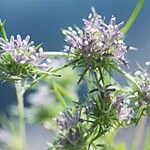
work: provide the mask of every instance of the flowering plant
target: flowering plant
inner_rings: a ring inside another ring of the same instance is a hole
[[[22,138],[22,145],[21,150],[25,149],[25,134],[23,100],[23,96],[26,90],[32,87],[39,81],[50,76],[47,80],[51,86],[54,96],[56,97],[63,107],[57,117],[53,115],[59,128],[59,132],[56,139],[51,143],[49,145],[49,149],[56,150],[75,150],[79,149],[83,150],[102,149],[115,149],[107,144],[104,139],[116,130],[136,124],[137,125],[142,117],[149,114],[150,110],[150,63],[146,61],[146,69],[139,67],[141,71],[138,71],[132,76],[128,73],[124,71],[120,65],[124,65],[129,68],[125,55],[130,49],[136,49],[125,44],[125,34],[129,29],[139,12],[143,4],[144,0],[139,0],[139,1],[135,9],[128,22],[127,22],[123,28],[124,22],[117,24],[116,19],[113,15],[107,25],[104,18],[97,13],[93,7],[88,19],[83,19],[84,27],[80,28],[76,26],[74,28],[70,27],[61,31],[65,36],[65,40],[68,44],[64,47],[66,52],[43,52],[41,45],[35,46],[34,47],[33,42],[29,42],[30,38],[28,35],[23,41],[19,34],[16,39],[12,36],[8,41],[4,28],[4,22],[1,22],[0,29],[2,37],[0,41],[1,52],[0,57],[0,79],[3,81],[11,80],[15,83],[18,102],[19,117],[20,123],[20,135]],[[88,89],[86,101],[79,99],[68,103],[62,98],[60,92],[64,98],[67,94],[68,99],[74,98],[64,92],[66,90],[61,88],[52,76],[60,70],[68,67],[70,65],[74,69],[78,68],[78,71],[80,71],[78,83],[85,82]],[[48,58],[53,56],[69,58],[68,60],[63,66],[56,68],[51,66]],[[113,76],[113,73],[117,73],[124,76],[129,82],[128,86],[123,86],[118,83]],[[49,95],[44,96],[48,99]],[[33,97],[30,97],[32,102]],[[45,105],[48,105],[47,100]],[[41,104],[40,100],[37,101]]]

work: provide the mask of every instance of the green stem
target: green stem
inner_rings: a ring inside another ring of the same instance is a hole
[[[131,27],[138,15],[144,3],[144,0],[139,0],[134,10],[129,19],[125,25],[121,30],[121,32],[125,34],[125,33],[129,32],[128,31]]]
[[[18,108],[19,122],[19,128],[20,132],[18,133],[20,133],[21,143],[20,142],[21,146],[21,150],[25,150],[25,140],[26,142],[25,133],[25,124],[24,115],[25,117],[24,112],[24,100],[23,96],[25,91],[24,90],[24,89],[21,84],[21,81],[19,81],[15,83],[16,90],[16,94],[18,103]]]
[[[45,74],[36,79],[29,85],[28,84],[25,88],[26,90],[31,88],[32,87],[38,82],[43,79],[49,76],[48,74]],[[71,62],[69,62],[63,65],[58,68],[51,70],[51,73],[55,73],[67,67],[73,63]],[[52,75],[54,74],[49,74]],[[59,52],[58,51],[58,53],[59,53]]]
[[[117,68],[113,68],[124,76],[136,86],[138,90],[142,91],[140,86],[139,85],[135,80],[134,77],[133,77],[128,73],[122,69],[118,66]]]
[[[6,42],[7,40],[7,36],[4,28],[5,22],[2,22],[0,19],[0,32],[2,37]]]
[[[60,57],[69,58],[75,56],[70,54],[69,54],[65,52],[60,52],[52,51],[48,51],[43,53],[49,57]]]
[[[25,126],[24,115],[25,117],[24,112],[24,100],[23,96],[25,91],[21,84],[21,81],[18,81],[15,83],[16,93],[18,105],[18,109],[19,121],[19,132],[21,140],[20,146],[21,144],[20,150],[25,150],[25,140],[26,142],[25,133]],[[5,22],[2,22],[0,19],[0,31],[2,38],[6,41],[8,41],[4,26],[5,24]]]

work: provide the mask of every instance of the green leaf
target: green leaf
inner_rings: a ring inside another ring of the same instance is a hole
[[[56,82],[52,82],[53,88],[53,93],[54,95],[60,103],[65,110],[67,107],[66,101],[65,100],[61,94],[58,87],[56,86],[58,85],[54,83]]]
[[[78,85],[84,78],[84,77],[88,70],[88,68],[85,68],[79,76],[80,76],[80,77],[77,83]]]
[[[55,87],[56,85],[59,91],[63,96],[67,98],[67,100],[71,101],[73,97],[70,93],[70,91],[69,91],[58,83],[56,81],[55,83]]]

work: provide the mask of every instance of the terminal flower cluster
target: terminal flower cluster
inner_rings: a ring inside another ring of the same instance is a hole
[[[147,62],[145,63],[146,67],[145,69],[141,67],[139,68],[141,69],[135,72],[136,79],[141,88],[144,95],[143,101],[147,103],[148,105],[150,102],[150,62]]]
[[[91,12],[88,19],[83,19],[83,21],[84,25],[82,29],[75,27],[76,29],[71,28],[73,27],[68,27],[68,30],[63,30],[63,34],[66,36],[65,40],[68,44],[69,51],[74,54],[78,53],[86,59],[88,64],[91,67],[93,64],[94,59],[96,61],[100,60],[104,58],[112,58],[118,63],[127,65],[127,62],[125,58],[125,54],[126,54],[129,48],[125,43],[124,40],[124,35],[120,30],[124,22],[122,22],[118,24],[116,24],[116,17],[112,16],[109,23],[105,23],[105,19],[100,15],[99,16],[93,8],[92,10],[92,14]]]
[[[44,69],[44,68],[48,68],[48,66],[45,62],[47,57],[43,54],[43,51],[40,47],[39,52],[37,52],[37,48],[34,46],[34,42],[32,40],[30,43],[30,38],[29,34],[25,39],[22,39],[20,35],[17,35],[16,39],[15,40],[14,36],[11,36],[9,41],[6,41],[2,38],[0,38],[0,43],[1,53],[5,53],[6,52],[11,55],[11,56],[15,61],[16,63],[25,64],[30,64],[37,67]]]

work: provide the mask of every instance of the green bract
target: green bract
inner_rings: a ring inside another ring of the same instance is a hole
[[[10,54],[8,53],[3,53],[2,55],[1,53],[0,60],[0,79],[4,81],[5,81],[9,80],[14,81],[20,80],[25,78],[29,78],[33,79],[34,77],[35,74],[36,76],[35,70],[37,69],[36,67],[31,65],[32,64],[23,64],[15,63],[17,62],[13,59],[12,58]]]

